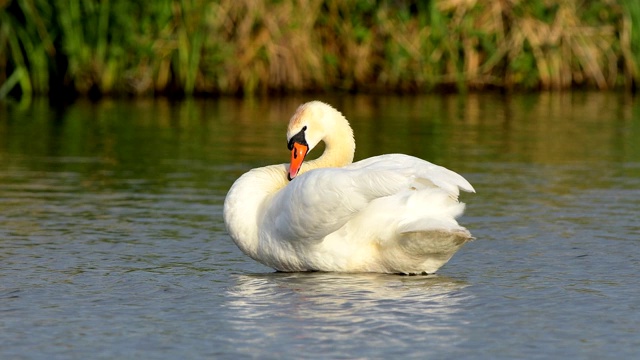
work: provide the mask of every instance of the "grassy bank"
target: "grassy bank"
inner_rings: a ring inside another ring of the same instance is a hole
[[[242,94],[321,90],[422,92],[444,87],[458,90],[492,88],[519,89],[561,89],[575,87],[606,89],[619,87],[634,88],[640,77],[640,4],[637,0],[503,0],[441,0],[437,1],[345,0],[160,0],[145,2],[121,0],[0,0],[0,97],[70,92],[82,95],[125,94],[141,95],[162,94]]]

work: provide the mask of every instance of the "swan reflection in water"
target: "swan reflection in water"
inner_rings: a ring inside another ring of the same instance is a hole
[[[235,315],[230,322],[234,332],[242,333],[249,338],[254,334],[254,340],[267,338],[277,342],[274,338],[289,337],[303,341],[308,340],[313,345],[324,344],[323,351],[336,342],[347,342],[353,351],[390,346],[402,346],[419,343],[432,349],[454,346],[464,339],[465,318],[459,311],[472,295],[462,290],[468,285],[463,281],[436,275],[424,276],[406,276],[379,274],[349,274],[316,272],[312,273],[281,273],[236,275],[236,285],[227,290],[227,309]]]

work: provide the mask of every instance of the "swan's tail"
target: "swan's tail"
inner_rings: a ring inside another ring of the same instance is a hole
[[[391,272],[409,274],[421,274],[425,273],[430,274],[434,273],[441,267],[451,259],[451,258],[464,244],[473,239],[470,233],[464,228],[450,230],[438,229],[402,233],[394,244],[388,244],[382,249],[387,267]]]
[[[458,224],[455,218],[463,213],[465,205],[452,198],[443,190],[436,188],[417,191],[405,198],[405,211],[396,229],[397,233],[393,241],[382,245],[387,264],[397,272],[410,274],[421,273],[433,273],[446,263],[464,244],[473,239],[471,233],[466,229]]]

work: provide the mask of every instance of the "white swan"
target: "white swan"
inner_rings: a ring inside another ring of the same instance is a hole
[[[321,271],[401,273],[408,274],[433,273],[448,261],[463,244],[472,239],[471,234],[454,219],[464,211],[464,204],[458,202],[459,189],[475,193],[472,186],[460,175],[447,169],[408,155],[392,154],[376,156],[352,164],[356,144],[351,127],[341,113],[330,106],[317,100],[300,106],[290,120],[287,133],[288,146],[292,153],[290,165],[282,164],[253,169],[243,175],[233,184],[226,197],[224,205],[224,219],[227,230],[239,248],[254,260],[280,271]],[[317,159],[303,163],[304,156],[321,141],[325,143],[325,152]]]

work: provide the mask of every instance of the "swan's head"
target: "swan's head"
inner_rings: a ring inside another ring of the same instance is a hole
[[[324,140],[327,135],[333,132],[337,118],[345,119],[338,111],[329,105],[319,101],[312,101],[299,106],[289,123],[287,134],[288,147],[291,152],[291,160],[288,177],[290,181],[297,175],[308,152],[312,150],[320,141]]]

